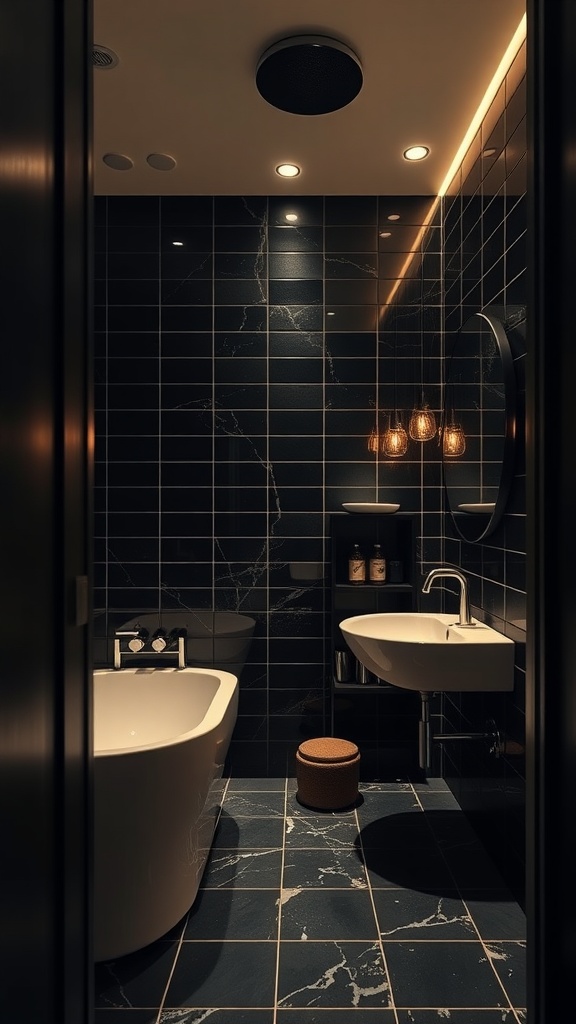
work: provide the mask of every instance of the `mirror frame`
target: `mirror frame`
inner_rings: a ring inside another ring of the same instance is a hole
[[[478,317],[487,324],[491,331],[500,360],[504,395],[502,449],[497,497],[491,512],[471,513],[457,510],[451,497],[446,472],[450,457],[442,454],[443,481],[447,505],[457,536],[470,543],[477,543],[490,535],[500,523],[509,498],[514,473],[517,405],[517,390],[512,351],[504,322],[493,313],[478,311],[468,317],[457,334],[448,360],[445,384],[445,396],[449,394],[452,360],[459,355],[459,348],[466,336],[466,328]],[[446,425],[447,405],[445,397],[443,420]]]

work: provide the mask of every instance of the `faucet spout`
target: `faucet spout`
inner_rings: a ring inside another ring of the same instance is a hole
[[[460,598],[459,619],[456,625],[463,626],[471,626],[475,625],[471,616],[469,595],[468,580],[460,570],[448,567],[444,568],[440,567],[430,571],[422,587],[422,593],[429,593],[433,582],[437,579],[442,578],[454,578],[458,580],[460,584]]]

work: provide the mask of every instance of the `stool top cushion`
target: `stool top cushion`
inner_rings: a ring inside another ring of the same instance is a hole
[[[357,745],[350,741],[332,737],[321,737],[307,740],[300,744],[298,750],[299,754],[308,760],[319,763],[338,763],[350,761],[357,757],[359,752]]]

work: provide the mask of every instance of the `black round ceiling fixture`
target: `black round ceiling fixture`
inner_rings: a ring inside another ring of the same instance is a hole
[[[256,83],[258,90],[266,101],[277,108],[291,113],[307,115],[325,114],[340,109],[350,103],[358,94],[364,82],[360,62],[352,50],[342,43],[327,37],[310,35],[293,37],[281,40],[266,50],[259,60],[256,73]]]

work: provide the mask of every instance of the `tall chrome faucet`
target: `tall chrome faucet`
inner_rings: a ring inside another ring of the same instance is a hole
[[[476,623],[472,621],[470,610],[470,605],[468,585],[468,581],[462,572],[457,569],[449,567],[444,568],[440,567],[430,571],[422,587],[422,592],[426,594],[430,592],[431,586],[434,581],[439,578],[456,578],[460,583],[460,600],[459,619],[456,625],[461,626],[474,626]]]

